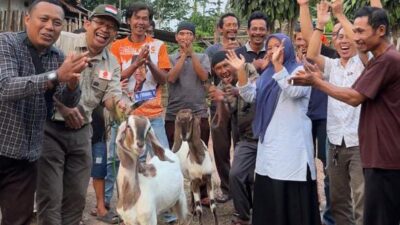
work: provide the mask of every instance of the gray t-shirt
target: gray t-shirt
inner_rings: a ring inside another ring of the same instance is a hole
[[[206,99],[206,91],[204,86],[204,82],[200,80],[200,79],[194,70],[191,57],[187,57],[175,83],[168,83],[168,90],[169,94],[168,103],[165,120],[168,121],[174,121],[177,113],[180,109],[188,108],[192,110],[195,115],[199,115],[203,118],[208,118]],[[203,68],[208,72],[210,71],[210,64],[207,55],[203,54],[195,53],[197,57],[198,57]],[[175,66],[179,58],[179,52],[174,54],[170,55],[170,60],[173,66]]]
[[[205,51],[205,55],[206,53],[208,57],[211,62],[212,58],[216,52],[224,50],[223,49],[223,47],[221,43],[217,43],[216,44],[209,46]]]

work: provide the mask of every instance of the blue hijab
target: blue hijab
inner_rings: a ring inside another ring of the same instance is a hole
[[[256,108],[255,117],[253,121],[253,126],[252,126],[254,135],[259,138],[261,142],[263,142],[266,130],[270,122],[275,111],[276,107],[281,91],[281,89],[276,81],[271,77],[276,73],[271,62],[261,75],[257,81],[256,86]],[[284,58],[283,65],[290,75],[299,65],[297,62],[294,48],[290,38],[284,34],[280,33],[274,33],[276,34],[269,35],[266,41],[266,46],[268,46],[268,42],[273,38],[275,38],[281,41],[285,38],[284,45]]]

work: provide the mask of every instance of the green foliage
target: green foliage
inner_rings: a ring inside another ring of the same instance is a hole
[[[243,18],[247,18],[253,12],[258,10],[266,13],[267,17],[270,18],[271,24],[269,24],[269,27],[274,28],[274,21],[284,22],[293,22],[293,19],[297,19],[298,17],[299,8],[296,0],[229,0],[229,6]],[[400,5],[398,0],[381,0],[384,8],[389,12],[390,22],[392,29],[395,33],[399,28],[400,20]],[[349,19],[353,19],[356,11],[360,8],[366,5],[370,5],[370,0],[344,0],[344,10],[346,15]],[[311,12],[313,16],[316,16],[315,7],[317,0],[310,0]]]
[[[188,19],[187,18],[187,13],[188,15],[187,9],[189,8],[189,4],[188,1],[184,0],[154,0],[150,3],[153,7],[154,13],[154,18],[160,25],[161,23],[161,27],[165,27],[165,25],[171,23],[169,22],[175,19],[182,20]]]
[[[123,10],[130,4],[137,2],[145,2],[151,5],[154,11],[154,18],[159,29],[174,31],[175,27],[170,28],[170,24],[175,24],[178,22],[186,20],[193,22],[196,26],[196,37],[198,38],[213,36],[216,25],[216,22],[224,9],[222,9],[223,0],[82,0],[83,6],[92,11],[97,5],[107,3],[119,7],[120,2]],[[193,47],[195,52],[203,52],[205,46],[201,43],[195,42]],[[178,49],[178,45],[169,43],[167,51],[171,53]]]
[[[381,0],[384,9],[388,10],[390,23],[392,29],[391,30],[395,32],[399,29],[400,19],[400,6],[399,1],[395,0]],[[345,0],[344,3],[344,9],[346,16],[350,19],[354,19],[354,15],[357,10],[362,7],[370,4],[370,0]]]
[[[252,12],[257,11],[261,11],[265,13],[270,20],[268,26],[274,30],[275,20],[281,23],[285,21],[291,23],[297,19],[299,11],[299,8],[296,0],[278,0],[280,1],[274,0],[229,0],[229,6],[237,12],[238,12],[241,17],[247,18]],[[315,2],[315,0],[312,0],[311,3]]]

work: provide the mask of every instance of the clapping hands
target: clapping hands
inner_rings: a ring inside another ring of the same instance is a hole
[[[315,83],[317,79],[322,79],[323,77],[322,71],[320,70],[316,64],[313,64],[309,63],[305,58],[303,61],[304,70],[297,71],[295,76],[289,79],[289,83],[293,85],[300,86],[313,86]]]

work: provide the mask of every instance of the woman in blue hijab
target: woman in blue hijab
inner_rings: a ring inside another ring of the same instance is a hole
[[[310,119],[306,115],[311,91],[310,87],[292,86],[287,80],[303,67],[297,63],[294,49],[289,37],[283,34],[277,33],[269,36],[266,41],[267,51],[270,61],[269,65],[261,75],[255,85],[248,83],[245,77],[239,75],[239,91],[242,98],[250,102],[256,101],[256,113],[253,125],[254,134],[259,138],[256,163],[256,179],[254,187],[253,225],[315,225],[321,223],[319,213],[316,183],[316,177]],[[231,64],[239,62],[230,58]]]

